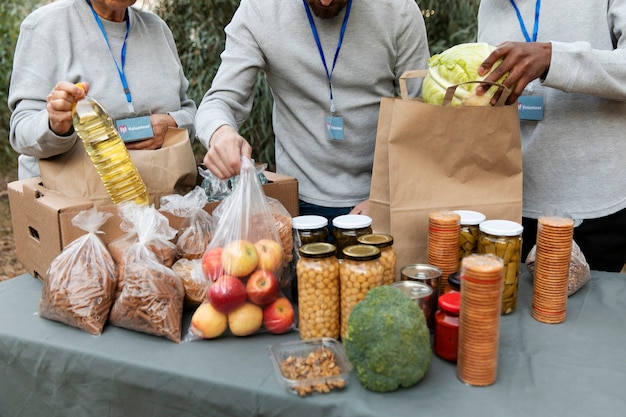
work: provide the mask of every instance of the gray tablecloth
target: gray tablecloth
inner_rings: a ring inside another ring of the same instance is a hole
[[[543,324],[530,317],[532,285],[526,272],[521,279],[517,311],[501,319],[499,366],[497,382],[489,387],[470,387],[457,380],[455,366],[434,356],[427,374],[418,385],[391,393],[379,394],[365,390],[352,373],[346,390],[303,398],[288,393],[278,384],[267,351],[268,345],[299,338],[297,332],[282,336],[260,335],[243,338],[225,337],[220,339],[177,344],[162,338],[107,325],[101,336],[93,336],[81,330],[41,318],[36,315],[42,284],[27,274],[0,284],[0,417],[64,416],[325,416],[438,416],[551,416],[620,416],[626,416],[626,275],[592,272],[592,281],[568,300],[566,322],[556,325]]]

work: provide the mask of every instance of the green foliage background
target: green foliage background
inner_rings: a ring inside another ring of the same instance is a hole
[[[198,105],[209,87],[220,63],[219,56],[224,46],[224,28],[230,20],[238,4],[239,0],[153,0],[155,12],[167,22],[175,37],[184,69],[190,82],[189,95]],[[431,54],[438,53],[456,44],[476,41],[476,17],[479,0],[419,0],[425,18]],[[16,168],[16,156],[8,141],[8,132],[10,112],[6,104],[14,50],[21,20],[36,7],[50,1],[40,0],[15,0],[11,2],[0,2],[0,89],[0,101],[5,104],[0,107],[0,136],[6,139],[0,143],[0,164],[5,171]],[[259,162],[267,162],[273,170],[274,156],[273,133],[271,123],[272,96],[262,74],[260,74],[255,89],[255,103],[250,116],[242,128],[242,135],[250,140],[253,150],[253,157]],[[201,161],[205,150],[200,143],[195,143],[196,158]]]

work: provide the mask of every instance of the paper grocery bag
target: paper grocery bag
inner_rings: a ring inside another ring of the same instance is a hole
[[[158,208],[160,197],[171,194],[185,194],[195,186],[198,173],[195,158],[187,130],[179,128],[169,128],[162,147],[156,150],[129,150],[130,155],[142,178],[150,194],[150,202]],[[78,139],[74,147],[66,153],[50,158],[40,160],[39,165],[43,184],[48,189],[57,191],[69,197],[83,197],[89,199],[97,206],[113,204],[94,166],[86,152],[82,141]]]
[[[406,78],[424,78],[426,71],[405,72],[401,78],[401,97],[381,99],[371,188],[369,213],[372,218],[374,231],[394,236],[394,248],[398,254],[396,273],[397,277],[402,266],[415,263],[427,263],[428,214],[435,211],[460,209],[480,211],[489,219],[505,219],[521,222],[522,210],[522,162],[521,141],[517,105],[503,105],[508,92],[504,93],[496,106],[448,106],[455,87],[450,88],[442,106],[427,104],[420,99],[408,98],[406,94]]]

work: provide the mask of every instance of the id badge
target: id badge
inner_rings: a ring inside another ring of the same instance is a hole
[[[124,142],[133,142],[142,140],[153,137],[154,135],[150,120],[150,116],[138,116],[140,117],[135,117],[116,120],[116,127],[121,137]]]
[[[543,120],[544,106],[544,97],[541,95],[523,95],[518,98],[518,111],[520,120],[525,120],[538,121]]]
[[[328,140],[340,141],[344,140],[343,118],[339,116],[326,116],[326,121],[325,125],[326,135]]]

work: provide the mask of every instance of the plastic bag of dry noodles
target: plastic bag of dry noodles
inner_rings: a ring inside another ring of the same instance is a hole
[[[98,236],[100,227],[113,215],[109,213],[99,212],[95,207],[78,213],[72,220],[72,224],[87,232],[64,248],[51,264],[44,280],[41,298],[38,312],[40,316],[82,329],[94,335],[101,334],[110,312],[117,280],[115,264],[105,245]]]
[[[165,337],[177,343],[181,341],[181,326],[184,296],[184,288],[180,279],[171,268],[162,264],[160,260],[151,248],[155,239],[163,239],[163,235],[172,235],[175,230],[170,227],[167,218],[152,206],[139,205],[131,202],[118,205],[120,216],[133,221],[137,235],[137,241],[123,252],[123,286],[112,307],[109,319],[112,325],[149,334]]]

